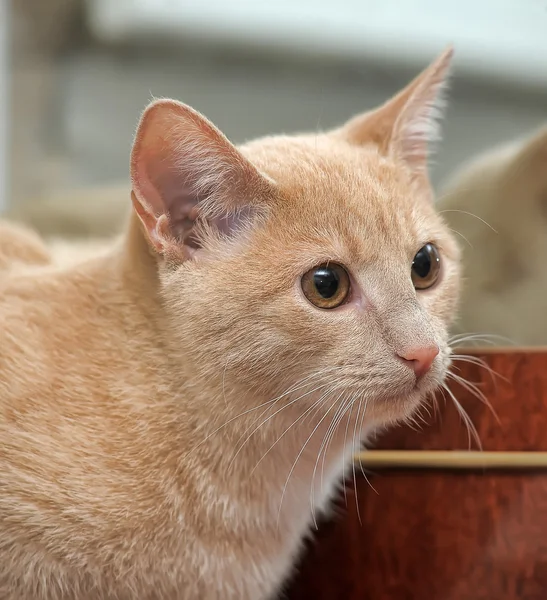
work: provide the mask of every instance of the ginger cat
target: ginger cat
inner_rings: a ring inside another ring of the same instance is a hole
[[[264,599],[277,597],[292,568],[317,511],[325,511],[361,443],[380,428],[411,417],[429,394],[442,385],[451,361],[447,330],[455,313],[459,280],[459,252],[453,237],[436,212],[427,173],[428,140],[436,135],[437,106],[452,55],[449,49],[391,101],[329,133],[265,138],[236,148],[203,116],[181,103],[163,99],[150,104],[141,119],[131,157],[133,214],[123,239],[106,253],[69,266],[37,266],[30,275],[11,271],[0,278],[0,598],[7,600]]]
[[[446,186],[437,207],[453,229],[461,235],[465,282],[458,326],[462,332],[478,332],[497,335],[491,340],[502,345],[509,341],[526,345],[544,345],[547,341],[547,327],[543,325],[547,314],[547,271],[544,258],[547,254],[547,238],[545,231],[547,200],[547,128],[543,128],[531,137],[504,145],[471,160]]]

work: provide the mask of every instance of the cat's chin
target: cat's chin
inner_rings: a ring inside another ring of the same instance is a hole
[[[386,425],[402,422],[412,417],[414,413],[427,403],[437,390],[441,389],[441,383],[437,382],[429,382],[423,381],[416,384],[413,389],[406,393],[393,395],[387,398],[383,398],[375,403],[375,412],[380,420]]]

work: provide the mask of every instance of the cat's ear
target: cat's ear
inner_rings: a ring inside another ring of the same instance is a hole
[[[229,236],[241,226],[242,219],[248,219],[252,213],[261,209],[271,194],[274,186],[273,182],[259,172],[227,139],[220,131],[201,115],[189,107],[173,100],[157,100],[148,106],[140,120],[131,156],[132,198],[135,210],[153,247],[160,253],[165,253],[169,246],[176,245],[184,250],[184,256],[191,257],[199,246],[199,236],[195,233],[204,222]]]
[[[427,68],[405,88],[379,108],[354,118],[336,132],[352,144],[361,145],[375,144],[382,154],[391,156],[403,162],[410,168],[411,172],[421,176],[427,173],[427,166],[432,144],[440,139],[439,119],[442,113],[443,103],[443,91],[446,87],[453,51],[450,46]]]

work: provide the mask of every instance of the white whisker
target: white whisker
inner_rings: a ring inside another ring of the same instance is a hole
[[[304,443],[295,460],[290,470],[284,486],[281,497],[277,520],[277,527],[279,527],[279,524],[283,500],[286,492],[289,481],[298,461],[303,453],[307,445],[315,433],[329,413],[336,404],[332,404],[331,406],[325,413],[316,425]]]
[[[462,377],[451,372],[447,373],[447,377],[452,379],[455,381],[485,405],[490,410],[492,414],[499,424],[501,424],[500,420],[496,412],[491,404],[483,392],[474,384],[466,380]]]
[[[308,380],[313,379],[315,384],[317,379],[325,375],[330,374],[336,367],[328,367],[317,372],[313,372],[303,379],[296,383],[287,390],[272,400],[260,405],[267,407],[260,414],[243,432],[234,445],[237,446],[247,433],[250,430],[261,420],[266,413],[274,407],[276,403],[297,391],[301,390],[310,384]],[[287,404],[281,409],[267,418],[255,428],[244,442],[237,452],[239,452],[251,436],[266,422],[284,408],[289,406],[301,399],[330,384],[330,381],[322,384],[303,394]],[[233,465],[233,459],[229,466]]]
[[[473,246],[466,236],[464,235],[460,232],[454,229],[451,229],[449,230],[458,235],[473,249]]]
[[[325,383],[301,395],[287,403],[270,415],[254,428],[239,447],[232,458],[228,466],[227,471],[235,464],[235,460],[252,436],[269,421],[274,417],[287,408],[291,406],[303,398],[325,387],[330,384]],[[249,427],[245,430],[248,431]]]
[[[438,212],[440,213],[438,214],[442,214],[450,212],[455,212],[468,215],[477,219],[480,221],[489,228],[495,233],[498,234],[498,231],[491,225],[483,219],[477,215],[468,211],[461,210],[457,209],[446,209]]]
[[[358,498],[358,493],[357,480],[355,466],[355,462],[356,461],[352,460],[351,464],[353,476],[354,490],[355,501],[357,514],[360,525],[362,526],[362,522],[360,512]],[[353,431],[352,441],[351,446],[351,450],[353,454],[355,453],[357,446],[356,440],[357,436],[357,425],[359,422],[359,416],[361,409],[361,402],[358,402],[357,413],[355,420]],[[350,413],[348,421],[352,420],[351,419],[351,411]]]
[[[262,456],[257,463],[250,472],[249,477],[253,474],[262,461],[267,455],[286,434],[289,430],[306,416],[311,411],[315,408],[319,406],[323,403],[325,399],[333,390],[329,389],[323,394],[309,407],[296,419],[288,426]]]
[[[327,456],[329,446],[335,434],[338,427],[344,418],[351,405],[353,399],[353,395],[341,405],[339,410],[333,419],[324,437],[324,439],[320,449],[319,456],[321,453],[321,449],[323,454],[320,481],[320,488],[322,492],[323,489],[325,461]]]
[[[471,419],[463,407],[456,398],[454,394],[446,384],[442,384],[444,388],[452,400],[454,405],[458,412],[460,416],[466,425],[468,434],[468,440],[469,450],[471,447],[471,437],[473,437],[477,444],[478,448],[482,451],[482,444],[477,430]]]
[[[318,464],[327,439],[328,439],[329,433],[336,421],[339,414],[343,415],[347,404],[345,399],[341,401],[347,391],[342,391],[333,403],[338,406],[328,427],[318,451],[312,475],[310,491],[310,507],[315,528],[318,529],[315,512],[315,504],[314,500],[315,494],[315,480]],[[321,492],[323,489],[323,481],[321,477]]]
[[[378,495],[379,495],[377,491],[372,484],[369,479],[365,472],[362,461],[360,459],[359,463],[361,472],[365,480],[370,488]],[[363,431],[364,419],[366,414],[366,410],[368,405],[368,399],[366,399],[363,408],[363,412],[361,417],[361,421],[359,427],[359,431]]]
[[[439,406],[438,399],[435,392],[433,392],[428,395],[427,399],[430,400],[432,408],[433,408],[433,418],[434,420],[438,418],[442,419],[442,414]],[[441,393],[443,393],[442,389],[441,388]]]
[[[246,410],[231,418],[206,436],[203,440],[196,445],[193,450],[194,451],[209,439],[225,427],[236,420],[248,414],[266,406],[267,407],[273,404],[287,395],[308,385],[306,382],[314,377],[319,375],[314,372],[309,375],[280,395],[256,406]],[[318,374],[322,375],[325,373],[321,370]],[[330,368],[325,371],[330,371]]]
[[[450,337],[448,341],[449,345],[455,347],[472,342],[483,342],[492,345],[502,342],[507,344],[514,345],[514,341],[504,336],[494,334],[478,333],[460,333]]]
[[[466,355],[453,354],[451,357],[454,362],[459,362],[472,364],[477,366],[487,371],[491,377],[492,380],[495,384],[495,378],[501,379],[507,383],[509,383],[509,379],[495,371],[482,359],[474,356]]]
[[[347,439],[349,427],[351,420],[351,415],[353,411],[353,407],[355,402],[356,396],[354,395],[350,404],[349,413],[347,417],[345,431],[344,436],[344,440],[342,448],[343,448],[343,463],[347,465],[346,457],[347,443]],[[344,496],[347,507],[347,488],[345,480],[344,482]]]

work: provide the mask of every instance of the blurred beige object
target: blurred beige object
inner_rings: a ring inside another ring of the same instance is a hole
[[[516,343],[528,345],[546,344],[547,337],[547,126],[532,136],[493,150],[473,160],[451,179],[439,198],[438,206],[452,229],[461,235],[465,280],[458,329],[463,332],[479,332],[503,336]]]
[[[51,255],[49,250],[40,237],[33,231],[23,226],[17,225],[0,220],[0,276],[6,271],[17,271],[23,266],[29,265],[38,266],[42,266],[50,264],[51,260]]]
[[[111,244],[115,243],[119,240],[94,239],[68,240],[58,238],[52,238],[47,245],[50,252],[51,262],[56,265],[65,266],[80,263],[94,257],[107,251],[111,248]]]
[[[76,189],[69,191],[52,192],[48,195],[39,196],[34,200],[13,203],[7,215],[10,219],[24,223],[37,231],[46,239],[59,238],[66,240],[80,240],[100,238],[109,238],[120,232],[130,208],[130,184],[119,184],[106,187],[95,187]]]

